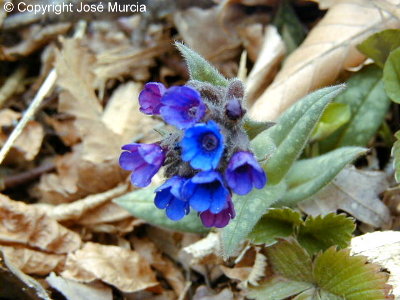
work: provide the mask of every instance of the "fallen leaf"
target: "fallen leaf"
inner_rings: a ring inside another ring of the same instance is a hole
[[[19,201],[14,201],[4,195],[0,194],[0,243],[14,243],[27,246],[32,247],[52,253],[60,254],[74,251],[80,247],[81,241],[79,235],[57,223],[57,221],[45,215],[43,212],[32,206]]]
[[[232,291],[228,288],[223,289],[223,290],[218,293],[216,293],[208,287],[204,286],[201,286],[196,289],[195,295],[194,293],[192,300],[232,300],[237,299],[234,295]]]
[[[388,283],[393,286],[393,293],[397,299],[400,295],[400,232],[392,231],[385,231],[381,232],[377,232],[369,233],[359,236],[353,238],[351,242],[351,253],[354,255],[362,255],[367,257],[370,261],[380,265],[390,272]]]
[[[46,279],[47,283],[53,288],[57,290],[64,295],[67,300],[87,299],[106,300],[113,300],[112,292],[111,288],[106,286],[100,282],[96,282],[91,284],[84,284],[72,281],[64,278],[60,276],[55,275],[55,273],[51,273]]]
[[[372,33],[389,28],[396,28],[400,26],[400,21],[390,13],[373,5],[379,0],[341,0],[336,2],[324,17],[313,29],[308,35],[305,41],[286,60],[282,68],[271,85],[263,93],[254,104],[251,110],[251,116],[258,120],[275,120],[281,113],[306,94],[318,88],[332,84],[343,70],[359,65],[365,58],[355,47]],[[398,4],[399,0],[391,0],[392,3]]]
[[[152,242],[146,239],[142,239],[134,238],[133,241],[134,249],[155,269],[161,273],[166,280],[171,286],[178,297],[184,292],[185,286],[185,279],[182,273],[169,258],[163,256],[161,253]]]
[[[29,121],[19,136],[14,143],[12,148],[6,159],[6,163],[16,163],[20,161],[31,161],[36,157],[40,150],[44,136],[44,130],[41,124],[33,120]],[[8,127],[12,128],[17,124],[21,116],[21,114],[14,111],[10,109],[4,109],[0,111],[0,127]],[[0,134],[0,146],[3,146],[7,139],[8,139],[8,135],[1,131]]]
[[[217,262],[218,258],[217,254],[221,252],[221,246],[218,234],[211,232],[204,238],[188,246],[184,247],[181,251],[182,255],[186,256],[186,260],[192,265],[199,264],[206,262]]]
[[[264,34],[265,29],[262,24],[256,23],[257,24],[252,24],[245,27],[238,32],[240,37],[243,41],[243,45],[247,52],[250,60],[253,62],[255,62],[261,51],[262,46],[265,41],[264,37],[265,33]]]
[[[390,216],[389,209],[380,201],[379,194],[388,189],[388,183],[385,172],[367,171],[358,170],[353,167],[342,170],[331,183],[311,198],[300,203],[299,207],[306,213],[314,216],[327,214],[331,212],[335,212],[339,209],[343,210],[349,213],[358,220],[376,227],[382,227],[387,226],[390,222]]]
[[[63,254],[51,254],[34,250],[28,248],[18,247],[4,246],[0,246],[0,248],[4,255],[12,264],[23,272],[27,274],[46,275],[53,271],[57,271],[61,270],[67,256]]]
[[[68,254],[64,271],[60,274],[65,278],[81,282],[90,282],[99,279],[106,283],[114,286],[124,292],[134,292],[158,285],[154,274],[149,265],[137,252],[115,246],[108,246],[89,242],[83,245],[82,249],[76,251]]]
[[[273,79],[273,78],[276,73],[280,63],[284,57],[285,51],[285,46],[275,26],[269,25],[265,30],[264,38],[261,50],[253,67],[246,80],[246,98],[251,104],[257,98]]]
[[[36,25],[28,26],[24,35],[22,39],[21,38],[22,42],[15,46],[8,48],[0,45],[0,60],[16,61],[22,58],[31,54],[59,36],[66,33],[70,28],[72,24],[66,23],[58,23],[56,24],[48,24],[44,26]]]
[[[4,299],[21,299],[44,300],[51,300],[51,299],[41,284],[33,278],[25,274],[11,263],[7,258],[3,256],[0,250],[0,282],[2,283],[0,286],[0,297]]]

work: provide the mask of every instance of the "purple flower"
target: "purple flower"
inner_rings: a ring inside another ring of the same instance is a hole
[[[243,109],[239,100],[235,98],[231,98],[227,103],[225,107],[225,112],[227,116],[230,120],[234,120],[234,121],[239,119],[242,118],[245,113],[245,110]]]
[[[161,99],[166,90],[165,86],[161,83],[155,82],[148,82],[144,87],[144,88],[139,95],[140,111],[146,114],[151,115],[155,115],[160,114],[160,109],[162,105],[161,103]]]
[[[158,171],[162,165],[165,159],[165,154],[163,149],[157,144],[146,144],[132,143],[132,144],[123,145],[122,149],[127,151],[122,152],[119,159],[119,163],[121,167],[125,170],[132,171],[131,180],[132,184],[139,187],[145,187],[150,184],[152,178]]]
[[[166,214],[168,218],[174,221],[177,221],[183,218],[190,210],[188,202],[183,200],[181,196],[181,188],[186,180],[184,177],[174,176],[168,180],[156,190],[156,196],[154,201],[156,206],[160,209],[166,209]]]
[[[208,210],[212,213],[216,214],[222,211],[226,207],[227,199],[228,201],[229,192],[223,184],[223,180],[221,176],[218,172],[214,171],[206,171],[204,172],[200,172],[190,179],[187,180],[183,187],[182,192],[183,198],[187,200],[192,208],[200,212]]]
[[[225,178],[229,187],[237,194],[244,195],[248,193],[252,190],[253,186],[259,189],[263,188],[267,182],[267,178],[265,173],[251,152],[241,151],[235,153],[230,159],[228,166],[225,172]]]
[[[202,119],[205,114],[206,109],[206,105],[204,104],[198,91],[188,86],[178,86],[169,88],[161,99],[162,106],[160,109],[160,114],[166,122],[180,129],[189,128]]]
[[[229,196],[227,201],[226,206],[223,210],[216,214],[213,213],[208,210],[200,213],[200,218],[202,222],[205,227],[213,227],[222,228],[226,226],[229,222],[231,218],[232,220],[236,215],[233,204],[230,197]]]
[[[202,123],[194,125],[194,126],[186,130],[183,138],[181,142],[182,152],[182,159],[189,162],[192,167],[196,169],[200,169],[206,171],[213,169],[217,167],[224,151],[224,144],[223,137],[217,124],[213,121],[210,121],[206,124]]]

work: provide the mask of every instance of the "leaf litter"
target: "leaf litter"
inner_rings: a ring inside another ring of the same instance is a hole
[[[158,118],[147,118],[138,112],[138,96],[145,81],[161,81],[168,86],[185,82],[188,76],[182,60],[172,45],[173,39],[181,40],[208,59],[227,77],[237,77],[240,55],[246,50],[249,58],[245,62],[248,99],[253,116],[263,120],[273,120],[302,96],[317,88],[332,84],[348,74],[347,70],[363,63],[365,58],[355,47],[371,34],[386,28],[400,28],[393,6],[400,4],[392,0],[384,5],[366,0],[318,1],[321,9],[329,9],[325,16],[309,1],[293,1],[293,6],[302,23],[311,30],[304,42],[287,57],[287,32],[281,32],[271,23],[280,1],[252,1],[187,1],[185,8],[179,3],[159,12],[150,11],[151,19],[141,15],[88,21],[88,31],[80,38],[68,38],[73,25],[72,21],[41,22],[5,30],[6,43],[0,42],[0,65],[14,70],[22,64],[33,61],[41,66],[40,74],[29,65],[16,84],[3,95],[0,112],[0,144],[4,143],[53,65],[57,73],[56,86],[46,98],[34,120],[30,121],[14,145],[0,171],[2,177],[27,172],[47,160],[54,161],[55,171],[39,174],[40,179],[32,182],[23,179],[16,189],[6,189],[0,196],[0,250],[2,254],[0,279],[10,283],[10,291],[24,291],[33,299],[47,299],[57,290],[67,299],[116,299],[116,295],[128,299],[244,299],[248,289],[275,278],[268,260],[269,250],[260,246],[245,245],[239,257],[226,262],[221,259],[220,234],[213,232],[206,236],[165,230],[134,217],[112,200],[133,190],[127,181],[128,173],[118,167],[120,146],[133,140],[148,143],[156,141],[158,134],[152,130],[164,125]],[[397,217],[380,198],[392,184],[383,172],[349,168],[340,173],[333,182],[315,196],[298,205],[308,215],[325,214],[339,210],[347,212],[360,222],[373,227],[396,230]],[[388,269],[395,294],[399,294],[395,275],[397,271],[395,244],[385,236],[382,246],[363,241],[363,236],[353,238],[352,253],[361,254]],[[11,72],[0,71],[0,85],[4,87]],[[305,8],[318,12],[314,18],[304,14]],[[0,24],[11,16],[0,13]],[[0,296],[7,296],[6,291],[0,290]],[[341,256],[342,252],[324,254]]]

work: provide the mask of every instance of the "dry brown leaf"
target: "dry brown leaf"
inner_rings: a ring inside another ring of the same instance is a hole
[[[206,262],[208,263],[215,262],[213,263],[219,262],[218,255],[221,251],[221,246],[218,234],[211,232],[204,238],[192,244],[185,247],[181,250],[182,254],[181,254],[189,263],[191,265],[201,264]]]
[[[369,233],[356,237],[351,240],[351,253],[354,255],[362,255],[367,257],[372,262],[379,264],[390,272],[388,283],[393,286],[393,293],[397,300],[400,295],[400,232],[394,231],[384,231],[382,232],[377,232]]]
[[[331,183],[310,199],[300,203],[299,207],[308,214],[313,215],[324,215],[339,209],[343,210],[349,213],[358,220],[375,227],[386,227],[390,222],[390,214],[389,210],[380,199],[379,195],[388,188],[388,182],[385,173],[374,171],[364,171],[358,170],[353,167],[342,170]]]
[[[0,250],[0,297],[3,299],[21,299],[44,300],[51,300],[51,299],[41,284],[33,278],[25,274],[15,266],[13,264],[5,255],[4,257]]]
[[[139,239],[135,238],[133,241],[134,249],[155,269],[159,271],[171,286],[178,297],[184,292],[185,286],[185,279],[182,273],[169,258],[163,257],[159,250],[155,246],[152,242],[146,239]]]
[[[60,35],[65,34],[70,28],[72,24],[64,23],[59,23],[55,24],[48,24],[44,26],[36,25],[28,26],[20,44],[9,48],[6,48],[0,45],[0,60],[4,60],[13,61],[21,59],[21,58],[29,55],[43,46],[47,44],[52,40],[53,40]]]
[[[400,20],[391,14],[373,5],[379,0],[338,0],[319,23],[314,27],[300,47],[289,56],[273,82],[254,104],[250,112],[252,117],[258,120],[275,120],[281,113],[306,94],[318,88],[332,84],[342,71],[350,67],[356,67],[366,58],[356,49],[356,45],[375,32],[389,28],[400,28]],[[400,4],[400,0],[389,0],[393,3]]]
[[[249,25],[238,31],[239,35],[243,42],[243,45],[247,52],[250,60],[253,62],[255,62],[261,50],[264,38],[264,27],[262,24],[256,23],[257,24],[253,24]]]
[[[228,300],[241,299],[234,297],[234,296],[232,292],[228,287],[224,289],[218,293],[216,293],[208,287],[204,286],[201,286],[197,288],[192,300]]]
[[[120,236],[133,231],[135,227],[137,227],[146,223],[144,220],[133,218],[135,217],[127,217],[127,218],[120,221],[111,222],[109,223],[91,224],[85,225],[86,228],[93,232],[102,233],[114,234],[118,236]]]
[[[95,300],[113,300],[112,292],[111,288],[105,285],[100,282],[95,282],[91,284],[84,284],[68,280],[60,276],[56,276],[53,272],[46,279],[47,283],[53,288],[57,290],[64,295],[67,300],[76,300],[80,299]]]
[[[60,254],[70,252],[79,248],[81,244],[81,240],[78,234],[60,225],[53,219],[47,216],[41,211],[33,206],[18,201],[14,201],[4,195],[0,194],[0,243],[13,243],[32,247],[52,253]]]
[[[246,100],[251,103],[257,98],[273,79],[273,77],[276,73],[279,65],[283,58],[285,53],[285,46],[275,26],[269,25],[271,26],[266,27],[264,38],[261,50],[253,67],[246,80]]]
[[[221,63],[232,60],[240,54],[240,45],[241,43],[238,36],[227,32],[220,22],[218,20],[219,11],[217,6],[210,9],[203,9],[195,7],[190,8],[183,11],[179,11],[174,14],[174,22],[185,43],[191,48],[219,67]],[[224,74],[227,76],[235,76],[237,71],[233,74]]]
[[[122,184],[114,188],[105,192],[88,196],[84,198],[71,203],[57,205],[41,204],[37,204],[36,206],[49,216],[54,219],[60,222],[71,221],[75,221],[81,219],[98,207],[116,197],[121,195],[126,192],[128,188],[127,184]]]
[[[97,279],[114,286],[124,292],[134,292],[158,285],[155,276],[148,263],[137,252],[115,246],[109,246],[93,243],[86,243],[82,248],[73,253],[68,253],[65,269],[61,275],[67,279],[83,282],[91,282]]]
[[[30,161],[34,159],[39,152],[41,147],[44,136],[44,130],[41,124],[35,121],[29,121],[25,127],[20,135],[15,142],[10,152],[7,157],[6,162],[9,163],[16,163],[20,161]],[[4,127],[8,127],[15,126],[20,118],[21,114],[9,109],[4,109],[0,111],[0,128]],[[7,141],[8,135],[0,131],[0,147]]]
[[[75,120],[72,118],[70,118],[62,120],[58,120],[54,118],[50,117],[46,117],[46,122],[52,126],[56,132],[58,136],[63,142],[64,144],[68,146],[72,146],[76,144],[80,141],[80,137],[73,124]]]
[[[12,264],[23,272],[27,274],[46,275],[53,271],[57,271],[61,270],[66,258],[66,254],[51,254],[34,250],[28,248],[18,247],[4,246],[0,246],[0,248],[3,253]]]

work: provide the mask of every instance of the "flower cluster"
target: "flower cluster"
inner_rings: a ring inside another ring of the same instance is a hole
[[[122,147],[123,151],[120,157],[120,164],[123,169],[132,171],[131,182],[138,187],[144,187],[150,184],[152,178],[162,166],[165,166],[166,182],[156,189],[155,204],[157,208],[166,210],[166,216],[172,220],[180,220],[192,209],[198,212],[202,223],[207,227],[224,227],[236,216],[231,198],[233,193],[244,195],[250,192],[254,187],[260,189],[264,187],[267,181],[266,175],[249,148],[249,140],[243,128],[243,117],[246,111],[243,107],[244,88],[241,81],[235,79],[225,88],[198,81],[190,81],[184,86],[165,88],[163,84],[154,82],[147,83],[139,96],[140,111],[149,115],[158,115],[167,123],[176,128],[156,144],[129,144]]]

